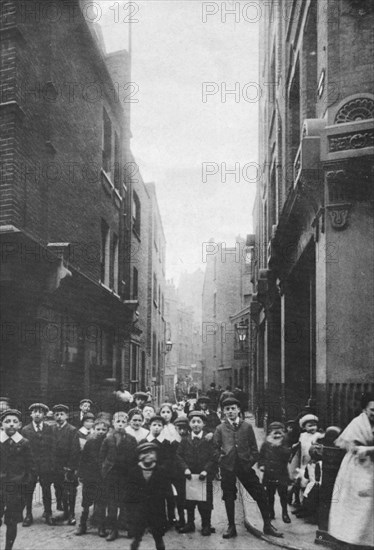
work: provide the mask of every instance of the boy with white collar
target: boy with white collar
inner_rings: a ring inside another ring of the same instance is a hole
[[[197,505],[201,518],[202,528],[201,534],[204,536],[210,536],[212,531],[211,526],[211,513],[213,505],[213,488],[212,483],[216,470],[216,464],[214,454],[213,443],[204,436],[204,429],[206,420],[204,411],[195,410],[190,412],[188,416],[191,430],[191,434],[184,438],[180,443],[177,450],[177,463],[180,470],[186,479],[191,479],[191,474],[199,474],[199,480],[207,480],[207,501],[203,502],[190,501],[186,501],[187,517],[187,524],[183,527],[179,529],[179,533],[187,533],[195,531],[194,515],[195,511],[195,506]]]
[[[29,442],[19,432],[22,426],[21,417],[21,413],[15,409],[9,409],[2,412],[0,416],[0,420],[2,424],[2,429],[0,432],[0,526],[3,516],[6,527],[7,525],[5,550],[12,550],[13,545],[17,534],[17,523],[22,522],[22,511],[25,503],[24,498],[26,492],[26,488],[30,483],[32,478],[35,474],[35,467]]]

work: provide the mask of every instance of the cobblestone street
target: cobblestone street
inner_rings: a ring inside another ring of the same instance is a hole
[[[98,537],[96,528],[90,527],[86,535],[79,537],[75,536],[76,527],[72,527],[62,523],[53,527],[48,527],[41,518],[42,506],[36,503],[33,509],[34,523],[28,529],[19,524],[17,538],[13,550],[86,550],[117,549],[126,550],[130,548],[131,540],[127,539],[124,532],[120,532],[120,537],[115,541],[110,543]],[[200,532],[200,519],[196,521],[197,532],[190,534],[179,534],[174,530],[166,532],[165,538],[166,550],[245,550],[249,549],[256,550],[271,548],[269,544],[256,538],[248,532],[244,526],[242,506],[238,499],[236,519],[238,538],[227,540],[222,539],[222,534],[227,527],[226,516],[221,494],[219,482],[215,482],[214,489],[214,508],[212,516],[212,526],[216,528],[216,533],[208,537],[201,537]],[[146,534],[141,544],[140,550],[154,550],[155,546],[152,535]],[[0,530],[0,548],[4,548],[5,530],[2,526]],[[78,495],[77,502],[78,503],[76,516],[78,524],[80,513],[80,495]]]

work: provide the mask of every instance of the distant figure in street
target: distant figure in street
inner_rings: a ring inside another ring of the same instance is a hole
[[[2,429],[0,432],[0,526],[3,518],[6,526],[6,533],[5,550],[12,550],[17,534],[17,524],[22,522],[22,513],[25,502],[24,501],[27,487],[31,485],[31,481],[35,476],[35,466],[29,441],[22,436],[19,432],[22,426],[21,419],[21,412],[15,409],[10,408],[0,413],[0,421],[2,425]]]
[[[46,523],[51,526],[56,523],[52,515],[52,508],[51,485],[53,481],[53,475],[55,467],[56,443],[52,427],[45,422],[45,416],[49,409],[44,403],[35,403],[29,406],[32,422],[21,429],[21,434],[29,441],[35,464],[35,471],[27,491],[26,500],[26,515],[23,521],[23,526],[28,527],[33,523],[32,506],[34,493],[37,482],[39,481],[42,491],[42,497],[44,509],[44,515]]]
[[[218,406],[219,404],[220,394],[221,392],[216,389],[216,385],[213,381],[210,385],[210,387],[207,392],[207,396],[209,397],[210,402],[210,406],[212,410],[217,411]]]
[[[228,530],[223,534],[223,538],[228,539],[237,536],[235,521],[235,502],[237,494],[236,479],[240,480],[246,490],[257,503],[264,522],[264,533],[276,537],[284,536],[276,530],[271,523],[269,506],[266,494],[253,468],[258,459],[258,450],[255,435],[251,425],[239,417],[240,409],[240,402],[233,397],[229,397],[222,402],[225,419],[217,428],[213,438],[217,461],[221,471],[221,484],[228,522]]]
[[[337,439],[335,445],[347,451],[342,461],[335,483],[330,511],[329,522],[329,533],[335,538],[350,545],[356,545],[361,548],[374,547],[374,532],[373,528],[374,506],[373,488],[374,484],[374,394],[368,394],[363,395],[361,402],[362,413],[353,419]]]
[[[7,397],[0,397],[0,414],[6,410],[10,408],[9,398]]]
[[[205,416],[204,429],[205,434],[209,433],[213,435],[216,428],[221,422],[217,414],[214,410],[209,407],[210,403],[210,397],[201,395],[197,400],[196,406],[196,410],[204,411]]]
[[[241,386],[237,386],[234,390],[234,397],[240,402],[240,406],[241,412],[244,418],[245,413],[248,409],[248,397],[247,393],[244,392]]]
[[[128,388],[125,384],[121,383],[118,387],[117,391],[113,392],[116,400],[116,410],[122,410],[126,412],[128,412],[131,407],[133,402],[133,398],[131,394],[128,390]]]
[[[149,394],[145,392],[139,391],[133,395],[134,407],[138,409],[143,409],[146,404],[147,403],[149,398]]]
[[[75,413],[74,410],[70,416],[71,420],[71,424],[78,428],[78,429],[81,427],[83,418],[87,413],[92,412],[93,403],[92,400],[85,398],[80,401],[79,406],[79,411]]]
[[[155,407],[150,403],[146,403],[143,409],[143,415],[144,419],[143,428],[149,430],[150,421],[152,417],[156,414],[155,409]]]
[[[75,506],[78,482],[77,473],[80,455],[80,447],[77,429],[68,422],[68,417],[69,409],[65,404],[60,404],[53,407],[56,423],[56,425],[52,427],[54,436],[56,441],[54,462],[55,466],[54,483],[57,505],[57,510],[63,510],[63,520],[67,520],[69,525],[76,525],[75,512]]]

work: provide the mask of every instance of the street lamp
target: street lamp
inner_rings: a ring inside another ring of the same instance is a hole
[[[173,344],[171,340],[169,339],[168,339],[165,344],[166,352],[167,353],[168,353],[172,350]]]
[[[248,326],[246,322],[241,321],[240,323],[236,325],[236,329],[238,334],[238,337],[240,342],[244,342],[246,340],[247,336]]]

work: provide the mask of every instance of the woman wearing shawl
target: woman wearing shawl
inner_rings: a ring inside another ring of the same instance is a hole
[[[336,441],[335,445],[348,451],[343,459],[335,482],[329,518],[329,533],[335,538],[343,542],[361,547],[374,547],[374,532],[373,528],[374,506],[373,486],[374,480],[374,395],[368,394],[363,396],[361,403],[363,411],[360,415],[353,419]]]

